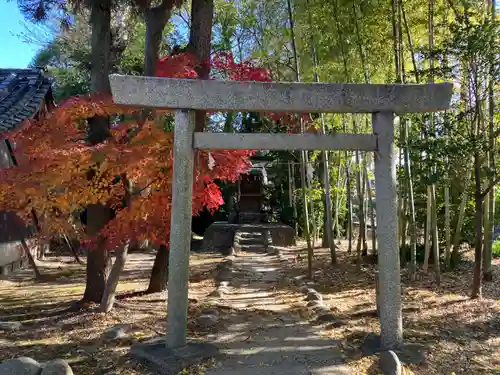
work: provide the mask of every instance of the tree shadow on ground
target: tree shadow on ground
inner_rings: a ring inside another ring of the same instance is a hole
[[[409,365],[409,367],[423,373],[433,373],[446,374],[452,372],[459,374],[492,375],[500,366],[500,345],[496,342],[500,328],[500,317],[491,315],[488,319],[465,322],[463,312],[458,312],[436,316],[425,319],[409,320],[404,326],[404,332],[405,342],[422,344],[428,360],[421,364],[415,365]],[[357,331],[345,338],[347,342],[360,342],[371,333],[366,331]],[[359,356],[359,347],[351,351],[347,357],[354,357]]]
[[[0,354],[0,361],[21,356],[31,357],[41,363],[57,358],[65,359],[70,365],[75,374],[88,374],[97,375],[130,373],[145,374],[151,373],[141,364],[131,359],[128,353],[131,342],[130,338],[116,342],[110,343],[94,338],[90,339],[76,338],[72,337],[68,339],[57,342],[55,338],[38,339],[37,337],[24,341],[17,339],[14,345],[9,346],[9,351],[3,350]]]
[[[0,288],[0,321],[16,316],[26,323],[21,330],[7,333],[3,338],[15,344],[12,356],[30,354],[29,350],[44,359],[46,346],[54,347],[48,351],[54,355],[67,349],[80,370],[74,373],[106,374],[96,367],[111,370],[111,359],[128,366],[132,362],[126,355],[128,343],[144,340],[165,333],[165,299],[156,294],[150,298],[130,299],[127,304],[106,315],[87,310],[72,313],[63,311],[65,304],[81,296],[83,289],[81,274],[68,275],[72,282],[35,283],[21,279],[8,285],[8,289]],[[454,273],[447,273],[443,278],[444,287],[436,288],[432,281],[432,276],[424,276],[416,283],[405,286],[403,296],[405,337],[409,340],[428,343],[432,348],[434,357],[430,365],[444,368],[450,365],[449,358],[463,357],[465,362],[473,362],[473,358],[484,356],[493,363],[495,346],[488,342],[494,340],[500,329],[498,314],[485,318],[493,308],[488,301],[470,301],[464,292],[468,287],[468,279]],[[374,307],[374,284],[375,265],[365,265],[359,270],[349,262],[349,257],[339,251],[339,259],[343,266],[331,267],[327,260],[328,252],[317,251],[314,267],[316,271],[314,283],[330,306],[338,306],[348,299],[351,304],[344,306],[337,312],[339,319],[346,323],[344,336],[335,333],[332,337],[340,337],[351,346],[357,346],[361,338],[359,331],[366,335],[377,328],[378,322]],[[191,306],[189,326],[191,338],[215,340],[223,335],[234,335],[234,345],[240,352],[252,342],[252,337],[261,335],[267,337],[258,345],[268,352],[285,347],[288,341],[274,337],[274,331],[261,332],[265,328],[282,323],[283,315],[299,313],[287,302],[281,302],[279,313],[270,313],[266,309],[246,311],[219,307],[222,320],[213,330],[201,328],[194,320],[201,312],[201,307]],[[269,268],[282,268],[285,273],[282,282],[267,286],[265,279],[255,281],[254,291],[263,292],[275,287],[281,295],[298,293],[299,286],[294,284],[293,276],[304,275],[306,262],[272,260],[268,264]],[[192,289],[200,289],[199,285],[208,279],[214,282],[216,265],[224,259],[220,256],[210,256],[198,258],[193,257],[191,272]],[[121,322],[132,323],[140,328],[138,334],[121,343],[123,347],[116,344],[102,343],[99,338],[105,328]],[[153,258],[151,253],[148,261],[129,262],[127,271],[132,278],[124,278],[124,282],[147,279]],[[456,374],[490,374],[469,364],[463,369],[454,370]],[[79,353],[76,343],[81,343],[82,347],[99,347],[90,354]],[[448,282],[457,295],[448,298]],[[314,354],[322,351],[315,342],[310,351]],[[0,359],[5,359],[8,353],[0,353]],[[85,373],[86,366],[91,366],[92,371]],[[105,359],[100,358],[100,351],[107,355]],[[265,304],[265,297],[255,297]],[[139,303],[144,309],[134,310]],[[206,296],[208,292],[200,291],[199,295]],[[291,355],[296,354],[296,349],[291,348]],[[238,354],[235,358],[242,359],[243,355]],[[114,353],[107,352],[113,346]],[[408,281],[403,273],[403,282]],[[302,300],[301,307],[308,303]],[[357,358],[354,349],[352,358]],[[41,298],[50,303],[45,305]],[[487,332],[477,335],[476,331]],[[472,348],[470,342],[477,342]],[[254,267],[262,268],[260,263]],[[80,341],[83,336],[87,341]]]

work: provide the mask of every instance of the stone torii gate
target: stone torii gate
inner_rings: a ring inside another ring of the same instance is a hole
[[[168,306],[166,347],[171,349],[186,347],[186,333],[188,298],[188,274],[191,232],[193,170],[195,149],[306,150],[351,150],[370,151],[375,153],[375,182],[377,201],[378,266],[379,272],[381,343],[383,349],[396,349],[403,344],[399,253],[398,240],[396,174],[394,147],[394,113],[410,113],[433,112],[448,109],[452,93],[452,83],[416,85],[287,83],[271,83],[175,79],[148,77],[111,75],[110,79],[114,100],[118,104],[152,108],[175,109],[173,192],[170,243],[170,259],[168,287]],[[372,113],[373,134],[345,134],[323,135],[310,134],[220,133],[195,132],[195,110],[210,111],[227,111],[333,113]]]

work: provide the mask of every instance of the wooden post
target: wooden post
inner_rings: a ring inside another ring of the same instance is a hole
[[[378,264],[379,271],[378,276],[380,320],[381,330],[381,344],[382,350],[389,350],[398,348],[403,344],[402,327],[400,272],[400,262],[398,244],[398,212],[396,182],[396,171],[394,149],[394,115],[390,112],[373,113],[373,133],[378,136],[378,150],[375,154],[375,174],[377,217],[377,235],[379,243]]]
[[[169,262],[167,333],[166,343],[168,348],[180,347],[186,345],[187,314],[188,302],[189,259],[191,239],[192,197],[194,166],[193,136],[195,125],[195,112],[191,110],[177,110],[175,117],[174,141],[173,183],[171,217],[170,249]]]

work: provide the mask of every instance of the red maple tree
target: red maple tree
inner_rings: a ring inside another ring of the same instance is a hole
[[[112,98],[84,97],[73,97],[62,103],[58,108],[45,118],[26,121],[23,126],[6,135],[15,145],[15,154],[19,166],[0,170],[0,209],[14,211],[29,222],[32,210],[38,213],[40,221],[40,235],[50,236],[57,233],[84,229],[75,218],[75,214],[90,204],[102,203],[114,209],[115,215],[99,233],[99,238],[106,238],[106,248],[112,249],[122,245],[129,239],[148,239],[158,244],[168,244],[170,227],[173,155],[172,149],[173,134],[165,131],[158,116],[139,123],[133,116],[135,109],[113,103]],[[215,211],[223,202],[221,192],[215,181],[220,180],[236,181],[240,174],[247,172],[250,166],[248,159],[253,151],[214,151],[210,153],[216,165],[209,167],[209,153],[199,150],[196,154],[196,167],[193,192],[193,214],[197,215],[204,207]],[[157,76],[177,78],[196,78],[197,59],[188,53],[163,58],[158,62]],[[235,63],[230,54],[225,54],[225,62],[214,57],[214,65],[219,69],[226,69],[230,79],[269,81],[267,70],[256,67],[249,63]],[[94,116],[104,116],[112,118],[111,137],[99,145],[91,146],[86,141],[86,120]],[[86,238],[85,242],[92,242],[97,238]],[[129,189],[132,182],[134,189]]]

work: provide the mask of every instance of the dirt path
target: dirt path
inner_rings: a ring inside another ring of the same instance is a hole
[[[322,337],[316,328],[303,320],[294,311],[294,304],[303,299],[303,295],[282,291],[280,284],[284,276],[279,257],[261,253],[242,253],[233,258],[231,279],[223,296],[216,303],[231,309],[229,313],[222,318],[224,327],[207,338],[220,347],[223,356],[215,367],[206,371],[206,375],[252,374],[267,375],[281,374],[294,375],[347,375],[352,373],[347,366],[343,365],[343,357],[338,345],[338,341]]]

